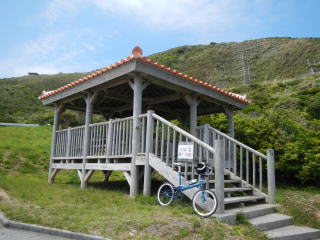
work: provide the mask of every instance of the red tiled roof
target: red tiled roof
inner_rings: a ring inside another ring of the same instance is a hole
[[[89,74],[82,78],[65,85],[55,90],[44,93],[38,98],[42,100],[48,97],[58,93],[81,83],[87,81],[122,65],[135,59],[139,59],[147,63],[169,72],[185,79],[196,83],[202,86],[234,99],[240,102],[247,104],[251,102],[243,96],[227,91],[215,86],[182,73],[153,61],[143,56],[142,57],[142,52],[141,48],[137,46],[133,49],[132,53],[133,55],[119,61],[107,67],[100,69],[93,73]]]

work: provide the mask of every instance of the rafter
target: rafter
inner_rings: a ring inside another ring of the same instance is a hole
[[[143,101],[144,103],[149,104],[153,104],[153,105],[162,103],[167,102],[168,102],[180,99],[182,98],[182,95],[180,93],[176,93],[174,94],[166,95],[161,97],[153,98],[144,98]]]
[[[133,100],[125,96],[117,94],[116,96],[115,94],[108,91],[106,91],[105,90],[106,94],[104,97],[108,99],[114,100],[127,103],[131,103],[132,101]]]

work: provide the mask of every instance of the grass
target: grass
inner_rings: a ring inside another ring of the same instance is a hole
[[[150,197],[139,196],[135,199],[129,198],[129,187],[121,172],[113,172],[108,183],[102,183],[103,177],[101,172],[95,173],[86,189],[80,189],[78,176],[75,171],[62,171],[58,173],[55,184],[47,184],[47,167],[50,150],[50,143],[51,127],[45,126],[36,128],[6,127],[0,128],[0,208],[11,219],[24,222],[37,224],[90,234],[100,235],[117,239],[267,239],[250,225],[242,215],[237,216],[238,224],[233,226],[227,225],[212,219],[206,219],[200,218],[194,214],[189,201],[178,202],[168,207],[160,207],[156,202],[155,193]],[[305,225],[316,228],[320,228],[319,210],[320,206],[320,188],[278,186],[277,201],[282,204],[277,211],[294,216],[296,224]],[[160,183],[157,177],[154,178],[152,187],[155,191]]]
[[[51,132],[51,126],[43,126],[39,127],[0,127],[0,170],[7,172],[13,173],[19,172],[23,173],[46,172],[47,170],[47,165],[48,157],[50,154]]]
[[[320,229],[320,189],[316,187],[296,186],[277,186],[277,202],[281,204],[278,210],[281,213],[289,215],[294,217],[294,224],[307,226],[315,228]]]
[[[114,172],[106,184],[102,183],[103,176],[101,172],[96,172],[91,179],[87,189],[80,189],[77,174],[72,171],[62,171],[58,173],[55,184],[47,184],[47,165],[49,160],[51,127],[44,126],[34,128],[8,127],[0,128],[0,209],[11,219],[23,222],[37,224],[90,234],[99,235],[116,239],[250,239],[266,239],[262,234],[246,224],[241,224],[234,226],[227,225],[212,219],[204,219],[194,215],[190,202],[186,201],[175,203],[168,207],[160,207],[156,202],[155,193],[150,197],[139,196],[135,199],[129,198],[129,186],[120,172]],[[153,181],[153,190],[157,189],[160,181]]]
[[[116,239],[265,239],[263,235],[247,225],[230,226],[212,219],[203,219],[196,216],[193,212],[189,202],[176,203],[169,207],[162,207],[156,204],[155,196],[149,197],[139,196],[134,200],[129,198],[128,189],[125,182],[115,180],[106,185],[92,184],[86,189],[80,189],[79,184],[71,183],[67,184],[59,181],[54,184],[47,184],[45,176],[25,174],[18,173],[11,175],[4,174],[0,175],[0,186],[4,191],[0,192],[0,207],[10,219],[80,232],[99,235]]]

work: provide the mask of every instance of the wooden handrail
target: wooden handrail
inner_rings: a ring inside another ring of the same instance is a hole
[[[241,147],[247,150],[264,159],[267,160],[267,156],[248,146],[240,142],[226,134],[210,126],[209,125],[209,130],[213,131],[227,139]],[[197,128],[200,129],[205,127],[203,126],[201,126]]]
[[[189,133],[185,131],[168,121],[158,115],[154,113],[152,115],[153,117],[161,122],[162,122],[173,129],[177,132],[184,135],[185,136],[189,139],[203,147],[207,150],[213,153],[215,152],[214,148],[200,140]]]
[[[273,150],[268,149],[267,156],[246,145],[240,142],[226,134],[219,131],[206,124],[206,125],[198,127],[199,133],[198,137],[209,144],[209,139],[204,139],[205,132],[209,132],[213,139],[213,141],[221,139],[224,139],[226,143],[225,148],[226,159],[229,163],[229,168],[225,166],[226,170],[234,177],[242,181],[242,183],[248,186],[253,188],[255,192],[265,195],[270,203],[275,203],[275,190],[274,159],[274,155]],[[262,163],[263,159],[265,161],[267,166],[268,188],[268,194],[262,193],[263,169]],[[259,188],[257,188],[257,184],[256,177],[259,173]],[[237,155],[237,151],[239,151],[240,155]]]

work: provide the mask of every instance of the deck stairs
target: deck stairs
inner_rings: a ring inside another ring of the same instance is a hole
[[[224,178],[225,176],[225,201],[226,215],[231,215],[235,216],[240,213],[244,214],[245,216],[252,225],[259,230],[264,232],[267,237],[271,239],[288,240],[294,239],[295,240],[313,240],[320,239],[320,230],[314,229],[309,227],[293,225],[293,217],[282,214],[276,212],[277,204],[270,204],[266,203],[266,197],[260,194],[254,193],[254,189],[250,185],[246,185],[239,179],[234,178],[228,171],[225,171]],[[168,181],[174,185],[178,185],[179,180],[178,177],[178,173],[159,158],[152,154],[149,155],[149,165]],[[190,167],[182,167],[182,184],[184,185],[188,184],[186,180],[191,179],[192,173]],[[185,195],[191,200],[193,196],[198,189],[195,188],[185,191]],[[209,188],[214,191],[215,180],[211,177],[209,180]],[[196,173],[194,177],[198,177]]]
[[[246,185],[239,179],[233,178],[231,173],[226,170],[224,176],[225,178],[225,189],[224,187],[225,195],[225,205],[233,205],[239,206],[239,204],[253,202],[265,202],[266,196],[258,193],[254,193],[253,187]],[[174,185],[178,185],[179,180],[177,172],[173,170],[171,166],[169,166],[159,158],[152,154],[150,154],[149,160],[150,166],[154,169],[168,181]],[[188,185],[187,181],[192,179],[192,173],[190,164],[189,164],[186,171],[185,166],[182,166],[181,173],[182,171],[182,185]],[[189,190],[184,193],[188,198],[192,199],[193,195],[198,189],[194,188]],[[215,191],[214,185],[215,183],[214,177],[215,176],[211,175],[209,181],[209,189]],[[198,174],[194,173],[194,178],[198,178]]]
[[[226,214],[235,214],[242,213],[248,219],[249,223],[259,230],[264,232],[264,233],[269,239],[286,240],[313,240],[320,239],[320,230],[308,227],[303,226],[299,226],[293,225],[294,222],[292,217],[283,214],[277,213],[276,209],[277,205],[273,204],[257,204],[255,205],[247,206],[226,210]]]
[[[221,166],[214,170],[216,175],[211,175],[205,180],[206,188],[216,192],[224,203],[224,208],[219,212],[224,212],[235,220],[237,213],[243,212],[254,226],[263,231],[272,239],[320,239],[320,231],[304,227],[299,227],[292,225],[292,218],[275,212],[276,205],[268,204],[275,202],[274,160],[273,150],[268,150],[266,155],[257,151],[229,136],[208,125],[198,127],[194,136],[151,111],[147,113],[139,115],[141,126],[133,129],[133,117],[111,120],[105,122],[92,124],[88,127],[90,134],[88,138],[89,148],[85,151],[84,145],[85,127],[83,126],[56,131],[56,141],[53,147],[49,175],[49,180],[53,178],[60,169],[77,169],[81,183],[85,183],[95,170],[102,170],[105,174],[109,174],[113,171],[123,171],[132,189],[137,178],[138,174],[133,174],[131,166],[133,160],[137,166],[144,166],[144,170],[149,173],[144,176],[144,187],[151,186],[150,166],[168,181],[174,185],[178,185],[179,177],[174,164],[178,162],[178,154],[179,144],[192,144],[194,148],[193,157],[189,160],[183,162],[181,169],[183,185],[188,185],[188,181],[199,177],[195,171],[196,164],[203,161],[212,167]],[[139,144],[135,148],[135,156],[133,150],[133,131],[138,131],[137,135]],[[194,188],[184,192],[190,200],[198,189]],[[220,182],[216,184],[222,186],[224,180],[224,188],[215,187],[216,179]]]
[[[282,214],[276,212],[277,204],[268,204],[268,196],[257,188],[235,174],[232,170],[226,168],[224,171],[224,189],[225,199],[224,197],[225,211],[226,215],[231,215],[235,217],[237,214],[242,213],[255,228],[264,232],[267,237],[271,239],[280,239],[285,240],[289,239],[302,240],[307,240],[320,239],[320,230],[302,226],[297,226],[293,225],[293,217]],[[149,165],[168,181],[174,185],[178,185],[179,181],[178,173],[175,170],[172,160],[175,161],[173,158],[169,161],[164,161],[153,153],[149,153]],[[195,166],[190,162],[186,162],[181,166],[182,184],[187,185],[189,180],[193,179],[198,177],[197,173],[191,170]],[[215,182],[214,175],[212,175],[207,179],[205,179],[207,187],[211,190],[215,192]],[[185,191],[185,195],[191,200],[193,196],[198,189],[195,188]],[[165,160],[165,155],[161,157]]]

